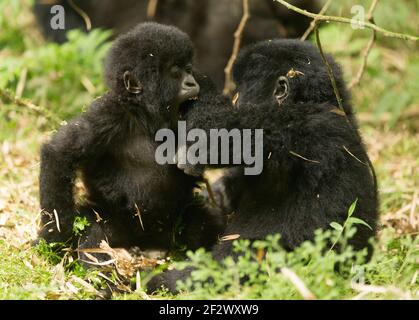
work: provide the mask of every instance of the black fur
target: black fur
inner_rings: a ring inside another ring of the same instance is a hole
[[[125,247],[135,245],[143,249],[151,248],[168,249],[172,246],[176,227],[181,218],[186,224],[179,240],[190,248],[207,247],[214,243],[223,222],[216,210],[196,202],[193,196],[193,190],[198,179],[186,175],[174,165],[158,165],[154,157],[157,144],[154,137],[159,128],[171,128],[177,119],[174,106],[181,84],[181,79],[171,73],[171,68],[174,64],[181,72],[190,72],[187,66],[191,63],[193,56],[192,45],[187,35],[176,28],[152,23],[144,23],[116,39],[106,61],[105,77],[110,92],[93,102],[87,112],[63,127],[41,149],[40,202],[43,210],[42,225],[39,236],[50,242],[76,240],[72,235],[72,223],[77,214],[89,217],[90,226],[80,239],[80,248],[97,247],[101,240],[107,239],[110,245]],[[87,190],[87,198],[84,205],[76,206],[73,191],[77,171],[81,172],[82,179]],[[124,74],[128,70],[141,89],[137,95],[127,91],[124,82]],[[59,218],[56,222],[54,211]]]
[[[220,88],[224,82],[224,68],[231,54],[234,40],[234,33],[242,17],[242,0],[159,0],[154,20],[161,23],[172,24],[185,31],[191,37],[197,48],[197,67],[213,79]],[[280,37],[300,37],[310,24],[310,19],[289,10],[283,6],[270,0],[251,0],[249,5],[251,14],[243,34],[242,45],[251,44],[258,41]],[[138,23],[148,20],[146,12],[149,0],[74,0],[75,4],[83,10],[90,18],[93,28],[98,28],[112,29],[116,35],[125,32]],[[77,28],[82,30],[86,29],[85,23],[80,15],[69,4],[67,0],[55,0],[53,4],[58,4],[64,7],[66,15],[66,30],[53,30],[50,26],[50,20],[52,16],[50,12],[51,4],[42,4],[40,0],[36,0],[34,8],[35,14],[45,36],[54,41],[61,43],[66,41],[66,31]],[[297,0],[292,3],[311,12],[316,12],[320,9],[318,2],[311,0]]]
[[[208,130],[212,128],[264,129],[264,170],[260,176],[244,176],[242,167],[230,173],[224,181],[225,190],[233,193],[231,207],[234,212],[223,235],[239,234],[241,239],[263,239],[270,234],[281,233],[281,244],[287,249],[292,250],[306,240],[312,240],[316,229],[328,229],[331,222],[343,223],[346,219],[350,205],[358,198],[354,216],[363,219],[373,228],[358,226],[358,230],[351,243],[355,249],[370,248],[368,241],[376,233],[378,204],[376,185],[372,167],[358,131],[352,108],[339,66],[328,56],[329,61],[333,67],[339,90],[344,100],[343,107],[347,114],[347,118],[338,111],[338,106],[327,70],[318,51],[312,44],[293,40],[275,40],[260,43],[241,51],[234,67],[234,77],[239,98],[235,109],[224,100],[224,108],[221,98],[215,96],[213,104],[191,111],[188,118],[188,126]],[[174,292],[176,280],[188,277],[190,270],[168,272],[154,278],[148,285],[151,291],[163,284]],[[289,95],[282,104],[278,103],[273,94],[279,77],[288,75]],[[213,255],[218,260],[233,255],[231,242],[221,242],[212,248]],[[202,167],[185,167],[185,172],[196,174],[202,171]]]

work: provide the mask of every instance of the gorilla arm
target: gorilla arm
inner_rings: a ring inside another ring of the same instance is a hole
[[[91,141],[94,139],[89,124],[83,117],[64,126],[53,136],[51,140],[43,145],[41,149],[40,192],[40,203],[42,211],[41,219],[42,227],[40,233],[40,237],[50,242],[59,242],[68,240],[71,236],[71,225],[76,213],[73,190],[76,176],[76,170],[91,151]]]
[[[217,168],[222,168],[240,166],[232,164],[222,164],[221,157],[221,146],[218,142],[218,154],[219,158],[216,165],[210,158],[212,149],[210,145],[216,143],[212,137],[211,130],[220,130],[225,129],[230,133],[234,130],[239,130],[242,138],[244,129],[251,129],[250,150],[255,150],[255,129],[263,129],[264,149],[268,147],[267,143],[278,143],[278,141],[269,141],[270,134],[276,130],[280,115],[277,110],[273,110],[251,105],[243,105],[240,109],[234,108],[225,97],[219,96],[211,100],[196,102],[200,107],[192,107],[187,116],[187,129],[188,133],[192,129],[202,129],[206,134],[207,138],[210,143],[207,146],[207,163],[211,163],[208,167]],[[203,173],[204,165],[200,165],[178,164],[179,168],[183,170],[188,174],[198,176]],[[229,139],[229,145],[228,149],[229,155],[229,159],[233,159],[235,139]],[[187,147],[189,148],[194,142],[189,141]]]
[[[118,136],[119,126],[115,125],[117,121],[112,113],[104,112],[105,106],[111,102],[105,96],[95,101],[85,114],[61,127],[53,136],[50,141],[43,144],[41,148],[41,164],[39,181],[40,185],[40,204],[43,211],[41,215],[41,229],[38,235],[49,242],[59,242],[68,240],[71,236],[73,220],[76,214],[74,195],[74,187],[76,176],[76,171],[89,161],[96,159],[101,156],[113,138]]]

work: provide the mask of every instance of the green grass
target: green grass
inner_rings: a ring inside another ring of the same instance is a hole
[[[0,261],[0,299],[38,299],[45,298],[46,293],[54,289],[52,266],[38,257],[38,258],[29,251],[23,251],[18,248],[13,247],[7,244],[5,240],[0,240],[0,250],[2,258]]]
[[[376,253],[372,261],[367,264],[362,263],[362,253],[355,253],[348,247],[343,253],[337,254],[333,251],[325,250],[330,233],[318,233],[315,243],[305,243],[299,248],[292,252],[287,252],[277,245],[278,237],[271,237],[266,241],[257,242],[252,246],[247,242],[236,243],[236,250],[244,255],[236,262],[229,258],[221,265],[213,262],[208,255],[200,251],[189,255],[191,262],[187,264],[199,268],[192,274],[192,278],[179,286],[188,292],[181,297],[187,299],[205,299],[209,297],[219,299],[326,299],[376,298],[389,299],[418,298],[419,282],[412,283],[419,267],[418,256],[418,239],[414,240],[410,237],[405,237],[394,239],[394,234],[389,233],[381,238],[383,248],[376,247]],[[308,294],[297,285],[289,274],[289,270],[296,275],[301,283],[307,288]],[[257,253],[261,252],[268,253],[262,260]],[[239,281],[242,276],[248,279],[244,284]],[[256,248],[256,254],[252,251],[250,247]],[[339,264],[339,272],[334,268]],[[215,279],[212,283],[209,279]]]
[[[360,118],[362,133],[378,175],[381,206],[381,229],[374,244],[375,254],[368,264],[360,263],[360,257],[349,248],[340,254],[330,253],[327,239],[336,239],[337,230],[319,234],[315,243],[306,243],[294,252],[288,253],[278,246],[275,237],[254,244],[255,248],[245,241],[236,242],[236,248],[245,254],[236,262],[230,259],[221,264],[215,262],[203,250],[189,255],[191,264],[197,268],[192,277],[194,284],[189,280],[181,286],[185,290],[175,297],[163,292],[150,298],[189,299],[300,299],[304,298],[329,299],[419,299],[419,245],[417,235],[419,231],[419,125],[417,117],[405,117],[406,113],[417,110],[419,99],[419,53],[418,44],[379,36],[371,53],[361,85],[353,89],[353,101]],[[22,95],[19,101],[0,95],[0,299],[93,299],[105,285],[105,276],[118,284],[123,277],[115,272],[85,271],[70,254],[58,255],[56,247],[44,244],[32,249],[29,242],[35,239],[39,214],[38,195],[39,145],[64,121],[83,111],[91,101],[105,91],[102,79],[102,61],[109,46],[109,32],[96,30],[88,35],[77,32],[70,33],[69,42],[61,46],[44,42],[37,32],[29,8],[28,1],[2,0],[0,6],[0,89],[8,93]],[[348,82],[353,79],[359,68],[362,58],[360,53],[369,39],[370,30],[354,31],[349,26],[330,23],[320,30],[324,48],[333,54],[342,65]],[[418,15],[419,1],[401,1],[381,0],[374,17],[378,24],[391,30],[415,34],[419,30]],[[129,279],[138,289],[133,291],[125,287],[122,293],[114,295],[113,299],[142,299],[149,298],[140,287],[150,278],[150,272],[143,271]],[[331,13],[350,16],[351,0],[343,0],[332,4]],[[311,292],[308,297],[295,282],[295,277]],[[79,231],[86,225],[81,220],[74,228]],[[364,285],[353,284],[358,277],[364,280]],[[371,1],[355,1],[368,7]],[[336,262],[341,264],[340,272],[335,271]],[[240,276],[249,279],[243,283],[239,281]],[[28,101],[40,108],[31,108]]]

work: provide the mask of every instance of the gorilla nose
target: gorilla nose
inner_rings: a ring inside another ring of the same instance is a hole
[[[196,80],[195,79],[191,74],[188,74],[184,79],[181,86],[181,90],[180,92],[179,99],[181,102],[185,101],[189,99],[196,98],[198,95],[200,91],[200,87]]]
[[[192,75],[189,75],[185,78],[184,83],[184,88],[190,90],[192,90],[198,88],[199,90],[199,86],[195,79]]]

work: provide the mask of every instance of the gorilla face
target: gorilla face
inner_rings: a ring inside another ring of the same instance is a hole
[[[172,118],[179,119],[187,112],[188,105],[187,101],[197,99],[198,95],[200,91],[200,87],[192,73],[192,65],[189,63],[183,66],[178,64],[174,64],[168,67],[164,72],[162,76],[163,88],[165,88],[161,93],[165,96],[164,100],[172,109]]]
[[[145,23],[138,26],[116,40],[109,53],[106,62],[105,79],[111,91],[124,99],[129,100],[132,105],[133,110],[143,110],[147,113],[167,119],[174,120],[179,118],[179,111],[183,109],[182,105],[190,99],[195,99],[199,93],[199,86],[192,73],[192,64],[194,53],[193,46],[188,36],[177,28],[153,23]]]
[[[246,57],[247,63],[245,69],[240,69],[239,77],[237,76],[240,65],[240,59],[236,64],[235,68],[236,74],[235,82],[237,83],[237,92],[236,107],[240,108],[241,105],[246,104],[251,104],[255,106],[262,106],[267,104],[272,105],[281,105],[288,99],[291,89],[290,82],[287,76],[286,66],[266,55],[257,52]],[[267,64],[271,67],[266,68]]]
[[[184,64],[172,62],[162,65],[158,74],[148,79],[143,78],[142,81],[136,79],[135,75],[128,71],[124,72],[124,83],[127,91],[133,95],[146,95],[153,98],[154,102],[149,105],[156,105],[156,100],[161,107],[157,112],[169,113],[172,120],[178,120],[187,110],[187,101],[197,99],[200,89],[200,87],[192,73],[192,67],[191,63]],[[149,88],[148,92],[144,90],[143,82],[150,83],[154,79],[156,85]]]
[[[187,65],[187,66],[183,68],[175,65],[170,70],[170,80],[178,84],[179,88],[176,99],[176,102],[180,104],[190,99],[194,99],[198,96],[200,88],[193,75],[192,74],[192,69],[191,65]]]

